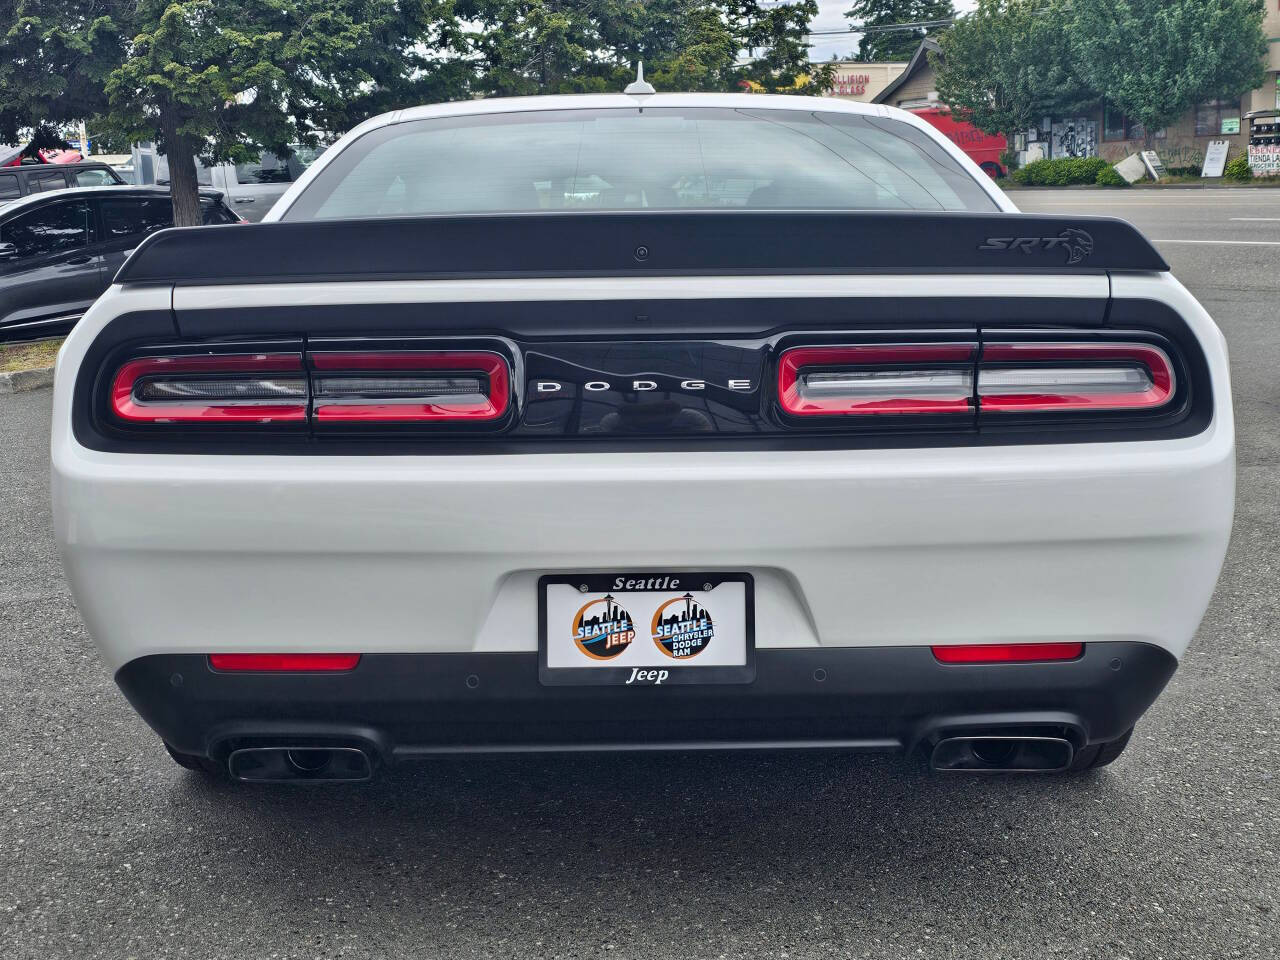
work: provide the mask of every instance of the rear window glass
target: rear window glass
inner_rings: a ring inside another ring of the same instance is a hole
[[[779,209],[996,210],[996,203],[944,149],[919,130],[898,120],[822,111],[659,108],[544,111],[411,121],[374,130],[351,144],[316,177],[283,218],[289,220],[479,212],[663,209]]]

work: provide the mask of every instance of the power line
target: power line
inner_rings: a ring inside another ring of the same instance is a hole
[[[914,30],[948,26],[955,22],[954,18],[909,23],[876,25],[853,25],[844,30],[833,30],[811,31],[805,35],[812,37],[827,36],[843,36],[849,34],[860,34]]]

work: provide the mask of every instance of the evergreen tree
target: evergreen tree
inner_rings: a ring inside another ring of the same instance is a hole
[[[463,74],[426,50],[428,42],[457,43],[448,0],[96,0],[92,5],[70,0],[16,0],[0,9],[0,137],[16,138],[21,128],[51,128],[85,118],[131,141],[154,141],[168,159],[175,223],[185,225],[200,223],[196,161],[248,160],[265,148],[287,155],[292,143],[314,144],[322,132],[345,130],[361,111],[410,87],[435,98],[457,89]]]
[[[763,0],[731,0],[727,13],[740,46],[745,50],[748,59],[735,70],[736,87],[755,91],[812,94],[822,94],[834,84],[834,67],[829,64],[815,64],[810,61],[808,43],[810,24],[819,11],[817,0],[799,0],[795,2],[774,4]]]
[[[953,19],[957,15],[951,0],[856,0],[846,15],[861,27],[879,27],[911,23],[928,23]],[[861,62],[902,62],[910,59],[925,36],[935,36],[946,29],[945,24],[932,27],[896,30],[871,30],[863,34],[854,59]]]

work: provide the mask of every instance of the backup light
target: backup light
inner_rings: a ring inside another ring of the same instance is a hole
[[[467,351],[400,351],[396,352],[318,352],[311,354],[314,419],[319,423],[372,423],[483,422],[501,419],[510,406],[510,375],[506,360],[494,353]]]
[[[982,413],[1027,413],[1057,411],[1139,411],[1155,409],[1171,401],[1177,383],[1169,356],[1156,345],[1141,343],[1010,343],[984,344],[977,379],[978,402]]]
[[[785,351],[779,360],[778,397],[784,412],[797,416],[971,413],[974,389],[973,366],[977,346],[971,343],[891,344],[795,348]]]

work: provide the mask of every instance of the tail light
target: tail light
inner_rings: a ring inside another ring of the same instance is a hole
[[[1101,412],[1151,410],[1166,405],[1175,393],[1176,380],[1169,354],[1151,343],[1072,343],[1005,342],[984,344],[977,377],[977,391],[980,410],[984,413],[1027,413],[1057,411]]]
[[[957,664],[1027,662],[1075,660],[1083,655],[1084,644],[1077,642],[1051,642],[1043,643],[960,645],[935,646],[931,648],[936,659],[942,663]]]
[[[780,357],[778,371],[778,398],[784,412],[793,416],[936,414],[972,413],[973,408],[975,343],[949,343],[945,344],[885,344],[846,346],[800,347],[787,350]]]
[[[208,659],[211,669],[228,672],[333,672],[350,671],[356,667],[360,659],[360,654],[322,654],[318,653],[288,654],[240,653],[236,654],[211,654]]]
[[[267,424],[306,421],[308,387],[300,353],[243,353],[139,357],[123,364],[116,372],[110,388],[110,407],[115,416],[129,423],[172,424],[218,422]]]
[[[506,360],[495,353],[458,351],[401,351],[397,352],[318,352],[311,355],[314,419],[319,423],[373,423],[490,422],[504,417],[510,406],[510,374]]]

